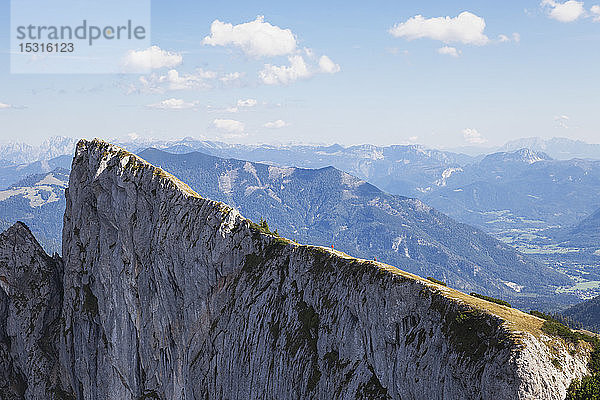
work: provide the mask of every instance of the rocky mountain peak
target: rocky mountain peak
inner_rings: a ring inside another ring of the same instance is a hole
[[[227,205],[200,197],[181,181],[126,151],[99,140],[81,141],[77,147],[66,195],[62,261],[42,255],[34,243],[16,249],[13,237],[32,238],[20,224],[0,239],[0,271],[10,283],[22,270],[45,271],[24,296],[0,290],[0,334],[0,357],[0,390],[17,398],[134,399],[390,398],[441,399],[562,399],[571,379],[586,374],[586,347],[572,348],[541,333],[542,320],[511,308],[479,299],[382,263],[357,259],[331,248],[301,245],[273,234],[265,224],[256,225]]]

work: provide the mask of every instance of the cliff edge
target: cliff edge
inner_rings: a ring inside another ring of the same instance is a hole
[[[570,345],[541,333],[542,320],[514,309],[481,300],[380,263],[356,259],[332,249],[301,245],[280,237],[246,219],[229,206],[200,197],[181,181],[130,153],[100,140],[80,141],[77,147],[67,192],[63,239],[61,328],[57,346],[60,383],[68,389],[63,398],[92,399],[452,399],[563,399],[570,381],[587,373],[588,347]]]

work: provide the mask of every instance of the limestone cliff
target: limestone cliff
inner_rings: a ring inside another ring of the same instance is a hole
[[[24,224],[18,223],[0,235],[0,399],[48,399],[61,396],[63,392],[59,383],[58,340],[60,333],[60,313],[62,301],[62,264],[58,256],[52,258],[47,255]]]
[[[563,399],[569,381],[586,373],[587,346],[571,347],[540,332],[542,321],[519,311],[477,299],[380,263],[356,259],[331,249],[300,245],[279,237],[244,218],[229,206],[202,198],[172,176],[117,147],[98,140],[78,143],[66,196],[67,206],[64,220],[61,330],[56,338],[59,351],[59,381],[76,399],[495,399]],[[12,369],[25,379],[29,376],[21,369]],[[27,399],[44,398],[26,394]]]

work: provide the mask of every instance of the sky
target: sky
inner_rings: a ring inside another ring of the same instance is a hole
[[[53,136],[116,138],[137,137],[166,139],[186,137],[240,143],[400,144],[419,143],[430,147],[495,146],[520,137],[566,137],[598,144],[600,137],[600,0],[571,1],[373,1],[305,1],[301,2],[265,1],[216,2],[196,1],[151,1],[151,46],[131,49],[115,62],[122,72],[109,74],[10,74],[10,1],[0,0],[0,142],[20,141],[34,143]],[[141,66],[146,73],[130,73],[126,66]]]

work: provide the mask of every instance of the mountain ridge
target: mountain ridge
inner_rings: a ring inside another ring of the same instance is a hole
[[[541,283],[558,285],[566,283],[558,274],[526,258],[477,229],[454,221],[416,199],[388,194],[376,187],[349,174],[331,167],[315,170],[296,168],[283,168],[241,160],[220,158],[196,152],[178,155],[155,149],[149,149],[140,153],[141,157],[182,178],[204,196],[233,205],[254,220],[265,219],[282,234],[305,243],[332,245],[350,254],[369,259],[376,258],[417,274],[437,277],[460,289],[468,291],[481,291],[500,296],[516,295],[516,287],[526,288],[525,292],[532,290],[530,275],[539,276]],[[514,265],[519,265],[519,270],[514,272]]]
[[[585,345],[576,348],[540,332],[543,320],[508,307],[479,299],[375,261],[358,260],[333,249],[295,244],[242,217],[236,210],[220,202],[204,199],[172,175],[117,147],[97,140],[79,142],[69,182],[63,234],[63,258],[52,271],[63,271],[57,279],[33,264],[34,288],[60,283],[63,302],[45,302],[61,327],[48,337],[58,349],[58,362],[36,380],[36,371],[46,364],[33,358],[16,370],[24,380],[43,383],[19,388],[26,399],[40,398],[90,400],[100,398],[138,399],[207,398],[251,399],[266,398],[328,398],[527,399],[561,400],[571,379],[587,374],[588,351]],[[14,256],[13,238],[22,230],[35,251],[44,253],[26,228],[18,224],[0,237],[0,305],[21,301],[1,282],[17,282],[31,251]],[[9,334],[22,340],[4,342],[12,359],[40,341],[27,329],[28,313],[14,313],[9,306],[7,318],[22,322]],[[48,297],[30,296],[35,303]],[[37,310],[34,303],[25,310]],[[551,360],[560,357],[560,366]]]

